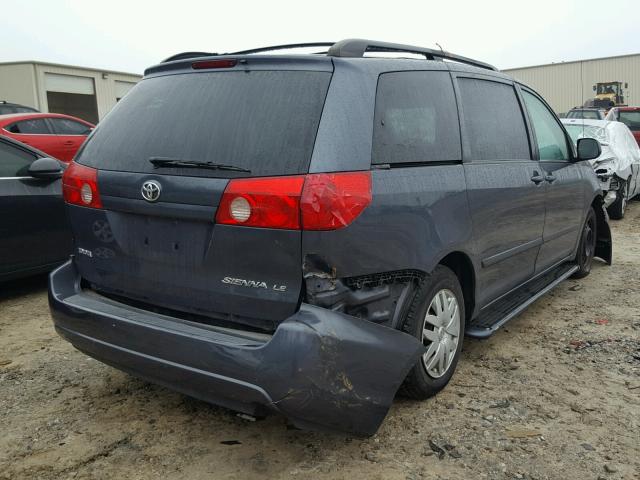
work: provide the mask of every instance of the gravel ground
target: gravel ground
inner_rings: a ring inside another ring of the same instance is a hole
[[[253,422],[237,418],[233,413],[141,381],[94,361],[71,347],[54,333],[48,310],[44,276],[0,287],[0,479],[145,479],[300,478],[343,479],[640,479],[640,203],[634,202],[622,222],[612,222],[615,252],[612,268],[598,262],[589,278],[566,281],[487,341],[466,339],[462,358],[451,384],[437,397],[421,403],[398,398],[378,434],[368,439],[291,430],[279,416]]]

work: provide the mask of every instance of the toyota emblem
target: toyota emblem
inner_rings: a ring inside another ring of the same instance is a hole
[[[141,191],[142,196],[146,201],[151,202],[156,202],[159,198],[161,191],[161,186],[158,182],[153,180],[149,180],[144,182],[142,186]]]

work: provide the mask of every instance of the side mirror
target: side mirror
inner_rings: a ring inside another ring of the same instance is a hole
[[[578,161],[590,160],[598,158],[602,152],[600,143],[596,139],[590,138],[582,138],[578,139],[577,146]]]
[[[592,87],[594,92],[595,90],[596,92],[597,88],[596,85],[595,85]]]
[[[63,172],[63,168],[59,161],[52,158],[44,157],[34,161],[30,166],[28,170],[29,175],[35,178],[44,179],[52,179],[50,180],[61,178]]]

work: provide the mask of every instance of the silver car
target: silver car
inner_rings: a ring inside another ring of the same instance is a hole
[[[618,121],[571,119],[567,118],[562,121],[575,144],[579,138],[593,138],[598,140],[602,148],[602,154],[597,158],[590,161],[602,185],[602,190],[606,193],[605,202],[609,215],[613,219],[623,219],[627,201],[640,194],[640,149],[632,133],[626,125]]]

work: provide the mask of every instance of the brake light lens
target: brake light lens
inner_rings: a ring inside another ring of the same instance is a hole
[[[200,61],[192,63],[192,69],[206,69],[225,68],[229,68],[233,67],[237,64],[237,60],[233,59],[220,59],[222,60]]]
[[[67,203],[92,208],[102,208],[102,205],[99,192],[97,180],[97,170],[92,168],[81,165],[75,162],[71,162],[65,171],[62,178],[63,194],[64,199]]]
[[[265,228],[303,230],[335,230],[346,226],[353,222],[371,202],[371,181],[370,172],[347,172],[328,174],[311,174],[303,176],[273,177],[242,179],[232,179],[228,184],[222,197],[216,216],[216,222],[222,224]]]

